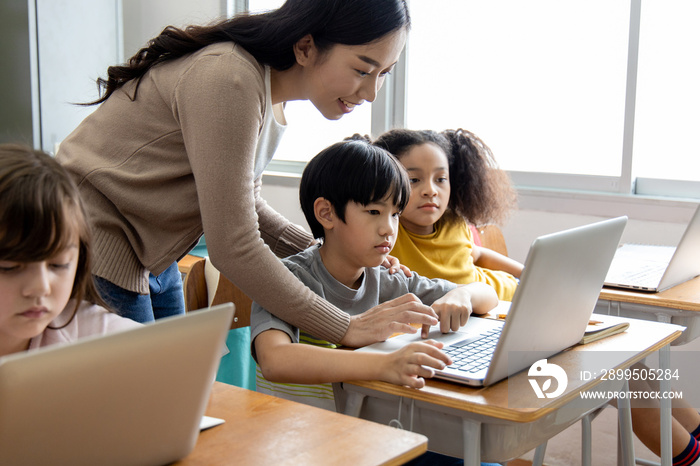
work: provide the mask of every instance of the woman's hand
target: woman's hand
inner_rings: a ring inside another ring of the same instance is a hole
[[[340,343],[350,347],[359,347],[385,340],[395,333],[416,333],[417,329],[410,324],[418,324],[427,327],[438,324],[438,316],[432,308],[423,304],[415,295],[409,293],[374,307],[363,313],[350,318],[350,324],[346,333]]]
[[[425,385],[425,378],[432,378],[435,374],[435,369],[442,370],[452,362],[448,356],[441,351],[443,344],[432,340],[426,340],[421,342],[415,342],[387,355],[381,371],[383,375],[381,380],[395,384],[419,389]]]
[[[400,264],[399,260],[395,257],[388,255],[384,261],[381,265],[389,269],[389,273],[392,274],[400,270],[403,272],[406,277],[411,277],[412,273],[410,269],[405,266]]]

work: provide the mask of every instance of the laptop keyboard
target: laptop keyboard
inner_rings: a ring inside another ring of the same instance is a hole
[[[664,271],[666,266],[656,263],[647,263],[641,264],[635,270],[626,270],[620,273],[615,277],[614,281],[621,283],[634,285],[642,287],[647,287],[652,288],[657,286]]]
[[[453,344],[442,350],[453,360],[453,364],[447,367],[458,370],[465,373],[475,373],[487,367],[490,363],[497,343],[501,333],[502,326],[477,336]]]

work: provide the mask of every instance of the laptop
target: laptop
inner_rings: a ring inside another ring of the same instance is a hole
[[[46,464],[144,466],[168,464],[187,456],[194,447],[234,312],[234,305],[229,303],[208,309],[159,320],[154,323],[104,336],[87,338],[67,345],[51,346],[26,353],[13,354],[0,359],[0,464],[13,466]]]
[[[461,354],[452,356],[454,363],[443,370],[437,371],[435,377],[472,386],[488,386],[531,366],[535,361],[552,356],[580,341],[583,336],[601,290],[605,276],[627,221],[625,216],[539,237],[532,243],[512,303],[502,302],[490,314],[508,313],[505,320],[471,317],[459,331],[442,334],[437,325],[431,329],[429,337],[445,344],[444,352]],[[392,352],[413,341],[421,340],[420,334],[405,334],[356,350],[374,352]],[[478,362],[482,355],[486,361]]]
[[[659,292],[677,285],[700,275],[700,204],[685,231],[677,247],[652,245],[632,244],[623,244],[616,253],[605,281],[605,286],[653,292]]]

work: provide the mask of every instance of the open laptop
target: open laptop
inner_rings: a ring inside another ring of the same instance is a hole
[[[138,465],[151,466],[168,464],[186,456],[194,447],[234,311],[234,305],[229,303],[208,309],[159,320],[154,323],[104,336],[87,338],[70,344],[44,348],[31,352],[10,355],[0,359],[0,465],[68,464],[73,465]]]
[[[431,331],[429,337],[445,344],[444,352],[461,352],[462,356],[451,356],[455,363],[441,371],[436,371],[436,377],[474,386],[488,386],[518,372],[540,359],[549,357],[579,342],[583,336],[602,287],[603,281],[627,221],[625,216],[536,238],[531,245],[519,285],[511,303],[503,302],[491,314],[508,311],[505,321],[485,318],[471,317],[461,331],[442,334],[436,325]],[[411,342],[421,340],[420,334],[406,334],[356,350],[358,351],[391,352]],[[474,364],[474,358],[485,351],[490,361]]]
[[[657,292],[670,288],[700,275],[700,204],[685,231],[677,247],[652,245],[632,244],[623,244],[616,253],[605,281],[606,286],[644,291]]]

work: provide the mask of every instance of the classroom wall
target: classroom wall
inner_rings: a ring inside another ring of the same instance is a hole
[[[165,26],[172,25],[178,27],[184,27],[191,24],[205,24],[225,14],[226,10],[226,1],[218,0],[151,0],[147,1],[137,0],[122,0],[124,24],[124,56],[127,58],[132,56],[152,38],[158,35]]]

